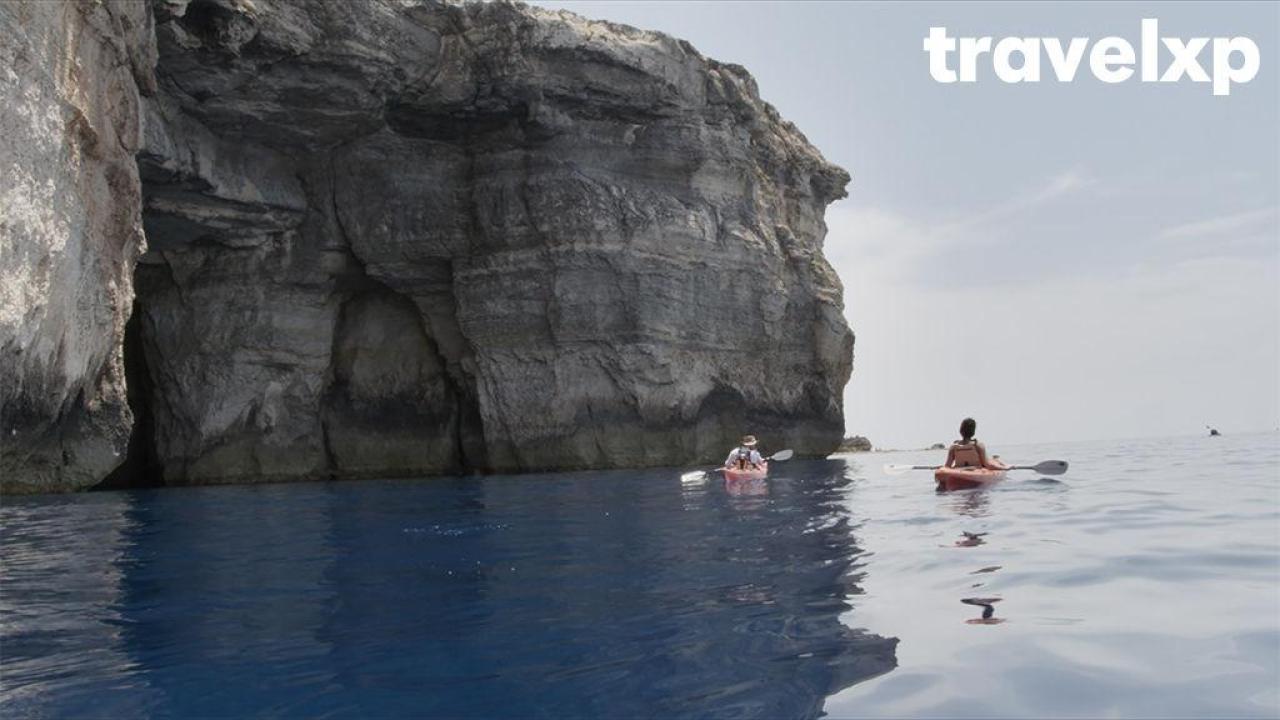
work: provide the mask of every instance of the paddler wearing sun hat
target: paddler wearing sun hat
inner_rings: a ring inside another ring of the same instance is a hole
[[[732,450],[726,459],[724,464],[725,468],[748,469],[754,469],[763,467],[765,461],[756,448],[757,441],[754,435],[744,435],[740,441],[740,445]]]

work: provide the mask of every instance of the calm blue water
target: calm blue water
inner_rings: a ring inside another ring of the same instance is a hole
[[[993,490],[937,495],[927,475],[885,476],[881,464],[932,460],[932,454],[874,454],[778,464],[765,482],[681,484],[676,470],[469,479],[200,488],[5,499],[0,513],[0,712],[6,717],[242,716],[701,717],[925,716],[1277,716],[1280,699],[1280,434],[1235,437],[997,448],[1007,461],[1070,460],[1073,470],[1056,483],[1021,474]]]

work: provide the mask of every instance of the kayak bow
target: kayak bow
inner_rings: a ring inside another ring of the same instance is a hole
[[[939,468],[935,470],[934,475],[938,489],[946,491],[984,487],[1003,480],[1006,474],[1006,470],[996,470],[984,468],[968,467],[958,468]]]
[[[762,479],[766,477],[768,473],[768,462],[765,462],[760,468],[741,470],[728,468],[724,469],[724,475],[727,480],[737,480]]]

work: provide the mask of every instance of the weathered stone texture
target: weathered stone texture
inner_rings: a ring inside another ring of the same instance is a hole
[[[139,106],[134,82],[129,117],[143,185],[141,209],[150,248],[138,266],[137,372],[148,386],[134,395],[155,471],[167,483],[673,464],[715,457],[745,430],[807,455],[830,452],[842,438],[841,392],[850,372],[853,339],[842,317],[840,283],[821,253],[824,207],[842,195],[849,176],[828,162],[764,101],[745,69],[704,58],[688,44],[663,35],[504,2],[460,5],[403,1],[158,0],[137,27],[154,29],[159,58],[155,93]],[[117,366],[128,295],[109,304],[110,332],[98,333],[103,355]],[[131,197],[121,197],[137,246],[137,173]],[[65,152],[67,141],[54,135],[48,153]],[[122,414],[117,368],[111,397]]]
[[[122,459],[132,420],[126,403],[121,347],[133,296],[133,266],[142,247],[141,190],[134,156],[140,146],[140,93],[153,91],[155,50],[148,7],[140,3],[22,0],[0,3],[0,477],[0,492],[53,490],[86,486],[98,481]]]

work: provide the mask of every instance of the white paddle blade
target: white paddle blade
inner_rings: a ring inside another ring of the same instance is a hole
[[[1039,463],[1033,467],[1036,472],[1047,475],[1060,475],[1066,472],[1068,468],[1068,462],[1060,460],[1051,460]]]
[[[794,454],[793,449],[786,449],[773,454],[770,458],[770,460],[779,461],[785,461],[790,459]]]
[[[1057,460],[1048,460],[1035,465],[1025,466],[1014,466],[1010,469],[1017,470],[1031,470],[1038,473],[1046,475],[1060,475],[1066,472],[1068,465],[1067,461]]]
[[[680,478],[682,483],[688,484],[693,483],[699,483],[705,481],[707,475],[706,471],[699,470],[683,473]]]

